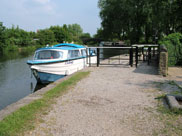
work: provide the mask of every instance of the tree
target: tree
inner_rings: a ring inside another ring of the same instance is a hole
[[[171,0],[165,1],[167,0],[133,0],[99,0],[100,16],[102,20],[102,24],[103,32],[103,36],[108,39],[112,39],[116,38],[119,40],[125,40],[129,39],[131,43],[131,44],[136,43],[144,43],[157,42],[157,39],[162,39],[163,35],[167,35],[174,32],[181,32],[182,28],[182,17],[181,12],[182,10],[180,4],[182,4],[182,0]]]
[[[71,37],[68,32],[67,27],[67,26],[62,27],[58,26],[51,26],[50,29],[54,34],[55,36],[56,42],[61,43],[63,43],[65,41],[66,42],[70,42],[71,41]]]
[[[5,42],[5,36],[4,38],[5,31],[5,27],[4,27],[2,22],[0,22],[0,54],[4,53],[3,52],[3,48],[5,45],[4,46]]]
[[[32,44],[33,37],[31,37],[30,32],[26,32],[25,30],[21,29],[17,26],[16,29],[13,25],[12,28],[6,29],[6,37],[5,44],[8,46],[16,46],[14,45],[19,46],[28,46]]]
[[[89,39],[91,39],[91,37],[89,33],[84,33],[80,36],[80,40],[81,40],[83,44],[86,44]]]
[[[38,44],[40,45],[53,44],[56,42],[56,43],[71,42],[82,43],[82,39],[83,39],[86,37],[90,37],[90,34],[88,33],[83,33],[83,31],[80,25],[76,24],[68,25],[64,24],[63,26],[51,26],[50,28],[46,29],[39,30],[36,32],[28,32],[24,30],[19,28],[19,26],[16,26],[15,28],[14,24],[11,28],[8,28],[4,27],[2,22],[0,22],[0,53],[1,55],[3,51],[7,52],[12,51],[16,51],[21,47],[26,47]]]
[[[83,31],[80,25],[78,24],[70,24],[72,25],[68,25],[67,29],[70,35],[71,35],[72,41],[77,42],[81,42],[80,37],[82,35]]]
[[[38,40],[39,44],[44,45],[51,44],[56,41],[55,36],[53,31],[52,33],[52,31],[48,29],[43,29],[45,30],[40,30],[37,32],[37,36],[39,40],[39,42]]]

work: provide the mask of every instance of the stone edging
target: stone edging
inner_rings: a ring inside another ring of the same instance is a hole
[[[178,100],[182,101],[182,96],[176,95],[166,95],[166,100],[171,110],[172,109],[173,110],[178,109],[182,110],[182,105],[179,104],[177,100]]]
[[[77,72],[74,73],[61,79],[57,80],[57,81],[50,84],[45,87],[40,89],[41,90],[38,90],[34,93],[30,94],[27,96],[14,103],[11,104],[4,108],[5,109],[0,110],[0,121],[2,120],[8,115],[14,112],[20,108],[26,105],[27,105],[35,100],[42,98],[43,94],[52,89],[62,82],[68,79],[77,73]],[[87,68],[84,69],[79,71],[79,72],[81,71],[85,71]]]

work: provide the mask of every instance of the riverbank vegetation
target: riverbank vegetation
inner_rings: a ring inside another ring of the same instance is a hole
[[[36,48],[47,45],[47,44],[52,45],[59,43],[67,42],[71,43],[72,42],[80,44],[83,44],[85,40],[91,38],[90,34],[88,33],[83,33],[83,31],[80,25],[78,24],[72,24],[68,25],[64,24],[63,26],[52,26],[49,28],[38,30],[36,31],[38,32],[28,32],[18,27],[12,26],[12,28],[7,28],[2,24],[4,23],[0,22],[0,56],[9,54],[11,52],[18,52],[23,54],[27,54],[35,50]]]
[[[18,135],[21,133],[23,136],[23,132],[24,132],[33,128],[34,127],[34,123],[39,120],[39,118],[41,115],[46,113],[46,112],[55,101],[55,98],[59,97],[68,91],[68,89],[74,86],[79,81],[84,78],[88,76],[90,72],[79,72],[77,73],[68,79],[64,81],[59,84],[54,88],[44,94],[41,99],[36,100],[29,104],[19,109],[13,113],[4,118],[1,122],[0,120],[0,136],[13,136]]]
[[[169,35],[164,37],[159,43],[159,44],[164,45],[167,47],[168,53],[168,66],[171,66],[182,65],[182,34],[180,33],[171,33],[173,34],[169,34]]]

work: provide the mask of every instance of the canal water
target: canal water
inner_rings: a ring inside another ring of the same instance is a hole
[[[1,60],[0,63],[0,110],[4,108],[8,105],[13,103],[26,96],[34,92],[40,86],[37,86],[36,80],[31,73],[29,66],[26,64],[27,60],[32,59],[33,56],[32,55],[28,57],[14,59],[6,60]]]

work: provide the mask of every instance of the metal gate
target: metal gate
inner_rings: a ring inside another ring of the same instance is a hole
[[[130,65],[132,68],[134,64],[137,68],[139,60],[140,61],[147,61],[148,65],[150,65],[152,58],[155,57],[158,59],[158,54],[159,54],[158,50],[159,46],[157,45],[133,45],[130,47],[89,47],[87,48],[88,52],[88,59],[87,64],[88,62],[89,66],[95,65],[98,67],[101,65]],[[90,58],[93,56],[93,51],[97,58],[97,63],[94,64],[92,63]]]

